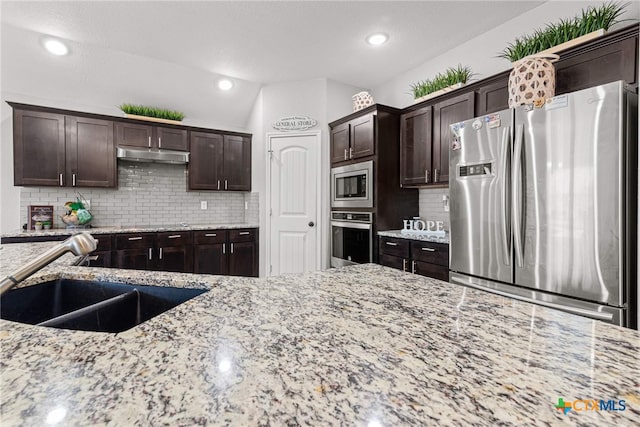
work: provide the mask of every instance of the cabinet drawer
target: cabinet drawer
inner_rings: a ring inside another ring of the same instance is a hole
[[[193,239],[195,245],[206,244],[225,243],[227,239],[227,230],[207,230],[205,231],[195,231]]]
[[[449,281],[449,272],[448,267],[419,261],[412,261],[412,269],[415,273],[423,276],[430,277],[441,280],[445,281]]]
[[[193,241],[193,237],[191,232],[181,232],[162,232],[157,234],[157,247],[167,247],[178,246],[191,245]]]
[[[134,234],[124,234],[116,235],[115,241],[116,243],[116,249],[133,249],[146,248],[153,247],[155,238],[155,233],[136,233]]]
[[[93,236],[98,242],[96,252],[100,252],[111,251],[112,249],[112,241],[113,235],[109,234],[94,234]]]
[[[410,250],[410,241],[403,239],[398,239],[386,237],[380,237],[380,254],[385,255],[390,255],[399,257],[404,258],[409,258]]]
[[[379,258],[379,262],[381,265],[401,270],[406,271],[406,269],[409,261],[405,258],[382,254]]]
[[[411,248],[412,258],[418,261],[441,265],[447,267],[448,267],[449,251],[449,247],[445,244],[433,243],[418,241],[412,241]]]
[[[239,229],[237,230],[229,230],[229,242],[250,242],[255,241],[255,229]]]

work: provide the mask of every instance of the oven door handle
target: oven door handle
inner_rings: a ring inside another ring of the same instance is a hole
[[[372,228],[372,224],[370,223],[347,222],[345,222],[331,221],[331,225],[334,226],[346,228],[364,229],[369,230]]]

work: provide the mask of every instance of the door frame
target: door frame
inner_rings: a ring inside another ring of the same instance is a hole
[[[315,268],[319,271],[322,267],[322,246],[321,231],[324,225],[324,219],[323,212],[321,208],[322,196],[321,192],[322,186],[322,130],[313,130],[311,131],[286,132],[267,132],[266,137],[266,185],[266,190],[265,194],[266,202],[266,240],[267,246],[265,262],[265,276],[271,276],[272,256],[272,247],[271,243],[272,231],[271,215],[270,214],[272,208],[271,201],[272,192],[271,189],[271,163],[272,141],[278,138],[296,137],[315,136],[315,142],[317,145],[317,157],[316,162],[318,177],[316,181],[316,218],[315,222],[316,244]]]

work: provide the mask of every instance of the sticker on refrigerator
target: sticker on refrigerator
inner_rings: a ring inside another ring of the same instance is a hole
[[[472,124],[472,128],[475,130],[479,130],[483,126],[481,121],[477,119],[475,120],[474,120]]]
[[[551,98],[546,101],[546,110],[551,110],[560,108],[564,108],[568,106],[568,95],[560,95],[555,97]]]
[[[458,136],[454,136],[452,140],[450,149],[453,151],[460,150],[461,148],[461,144]]]
[[[501,123],[500,116],[499,114],[492,114],[484,117],[485,122],[486,122],[489,129],[496,128],[500,127]]]

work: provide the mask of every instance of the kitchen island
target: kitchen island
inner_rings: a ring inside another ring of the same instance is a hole
[[[207,292],[124,333],[112,334],[61,330],[0,321],[1,425],[73,425],[351,425],[374,426],[409,425],[533,425],[550,424],[637,425],[640,421],[640,336],[639,332],[372,264],[354,266],[320,272],[259,279],[125,270],[68,267],[74,257],[67,255],[25,282],[25,286],[55,277],[84,278],[170,286],[209,288]],[[3,245],[0,251],[0,270],[5,275],[13,265],[46,248],[50,243]],[[560,397],[565,403],[580,399],[625,400],[625,411],[562,411],[555,408]]]

